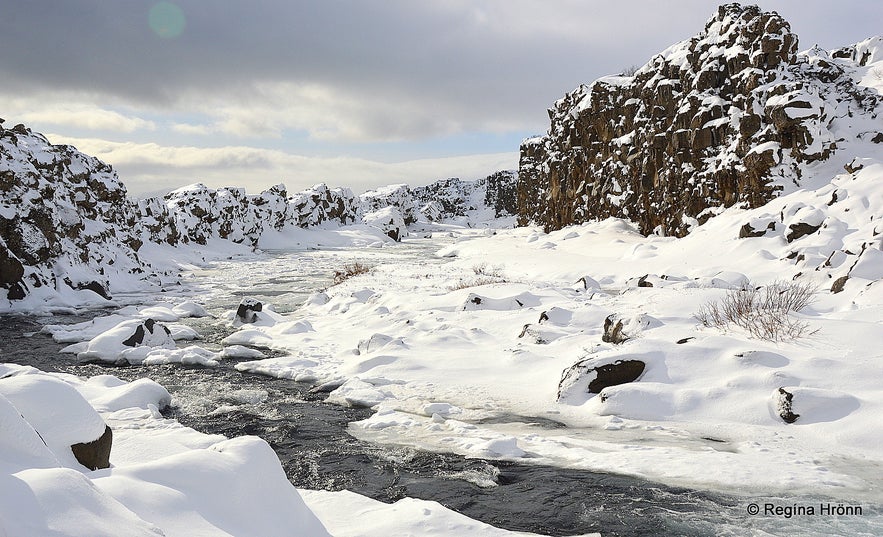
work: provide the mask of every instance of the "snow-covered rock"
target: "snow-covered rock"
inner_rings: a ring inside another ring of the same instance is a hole
[[[70,295],[69,302],[77,302],[73,292],[90,295],[82,300],[97,301],[109,298],[117,290],[127,288],[153,269],[137,256],[142,240],[136,230],[137,220],[133,205],[126,199],[126,190],[111,167],[66,145],[51,145],[45,137],[21,125],[8,129],[0,125],[0,301],[20,300],[29,295],[47,296]]]
[[[722,5],[697,36],[667,48],[633,74],[604,77],[569,93],[550,109],[551,125],[547,134],[522,143],[518,191],[519,222],[535,222],[548,230],[610,216],[630,219],[638,224],[641,232],[681,236],[713,215],[708,209],[739,204],[757,208],[778,195],[807,185],[803,177],[807,165],[830,160],[840,167],[862,153],[865,143],[883,143],[883,131],[879,119],[883,104],[872,71],[880,68],[880,37],[832,52],[814,48],[798,54],[798,40],[787,21],[775,12],[762,12],[757,6]],[[763,230],[752,226],[748,234]]]

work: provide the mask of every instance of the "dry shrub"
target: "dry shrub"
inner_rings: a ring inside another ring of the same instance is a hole
[[[797,338],[814,333],[807,322],[791,317],[791,313],[800,311],[811,303],[817,288],[807,283],[777,281],[767,286],[728,291],[725,297],[718,301],[713,301],[701,306],[694,316],[705,326],[724,329],[732,324],[740,327],[756,338],[773,341]]]
[[[452,291],[473,287],[497,283],[509,283],[500,267],[490,267],[485,263],[473,265],[472,270],[476,277],[469,279],[461,279],[459,283],[448,287]]]
[[[335,270],[334,272],[332,285],[337,285],[355,276],[366,273],[370,271],[370,267],[359,262],[346,263],[341,270]]]

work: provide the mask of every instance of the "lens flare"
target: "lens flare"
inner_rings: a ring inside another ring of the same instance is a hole
[[[178,6],[170,2],[163,1],[157,3],[151,7],[148,16],[148,23],[152,31],[162,38],[169,39],[180,36],[184,31],[186,24],[186,19],[183,10]]]

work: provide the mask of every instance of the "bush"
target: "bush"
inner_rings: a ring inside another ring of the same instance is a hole
[[[476,277],[471,279],[461,279],[459,283],[448,287],[452,291],[473,287],[498,283],[508,283],[507,279],[503,273],[501,267],[490,267],[485,263],[473,265],[472,270]]]
[[[370,267],[358,262],[345,264],[342,270],[335,270],[334,272],[332,285],[337,285],[355,276],[366,273],[370,271]]]
[[[704,325],[720,329],[725,329],[732,324],[740,327],[747,331],[751,336],[766,340],[777,341],[796,338],[813,333],[808,323],[794,318],[790,314],[801,310],[812,302],[816,289],[812,284],[777,281],[767,286],[728,291],[723,299],[705,304],[693,316]]]

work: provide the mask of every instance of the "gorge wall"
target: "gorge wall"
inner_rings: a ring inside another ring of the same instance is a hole
[[[514,172],[501,172],[477,181],[443,180],[429,186],[412,189],[406,185],[384,187],[355,196],[349,188],[330,188],[322,183],[304,191],[289,193],[284,185],[276,185],[256,195],[247,195],[245,189],[230,187],[214,189],[198,183],[178,189],[162,197],[135,200],[128,198],[126,188],[110,166],[67,145],[53,145],[43,136],[20,124],[7,130],[0,119],[0,299],[15,301],[30,295],[47,296],[72,292],[92,292],[108,299],[115,292],[133,289],[144,280],[164,281],[173,278],[144,258],[142,246],[152,244],[198,249],[217,239],[257,247],[263,232],[293,227],[306,228],[329,224],[345,225],[357,223],[370,224],[397,241],[407,235],[406,225],[422,220],[438,220],[487,207],[491,217],[514,214]],[[423,212],[419,209],[437,206],[443,210]]]
[[[867,65],[880,60],[881,38],[876,38],[829,53],[817,48],[798,54],[798,40],[787,22],[775,12],[762,12],[758,7],[729,4],[719,7],[701,33],[658,54],[632,75],[607,76],[568,93],[549,110],[551,125],[547,134],[522,143],[517,194],[519,224],[536,223],[550,230],[595,219],[619,217],[635,221],[642,232],[681,236],[711,216],[714,208],[742,203],[749,207],[759,207],[783,191],[800,185],[805,166],[838,155],[844,163],[853,158],[844,151],[852,140],[883,142],[880,93],[861,84]]]

